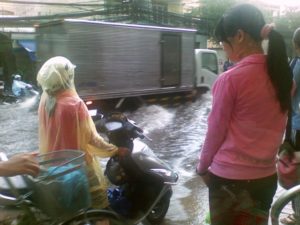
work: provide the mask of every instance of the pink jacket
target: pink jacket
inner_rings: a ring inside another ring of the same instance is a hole
[[[257,54],[246,57],[242,60],[231,69],[221,75],[214,84],[212,91],[213,98],[211,111],[208,118],[208,128],[204,144],[201,151],[197,168],[198,172],[204,172],[209,169],[213,174],[230,179],[255,179],[265,177],[276,173],[276,156],[279,146],[282,142],[284,132],[287,119],[287,114],[281,112],[279,103],[275,95],[275,91],[268,76],[266,66],[266,57],[261,54]]]

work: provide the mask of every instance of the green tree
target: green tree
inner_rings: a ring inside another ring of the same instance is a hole
[[[296,28],[300,27],[300,15],[295,8],[289,8],[284,15],[281,15],[273,18],[273,20],[276,26],[276,30],[280,32],[283,36],[285,40],[286,45],[287,45],[288,54],[291,58],[292,57],[294,52],[292,44],[292,37],[294,32]]]
[[[196,8],[193,9],[191,13],[194,16],[200,17],[207,20],[209,37],[210,38],[214,41],[215,41],[214,36],[214,27],[215,29],[217,23],[226,10],[232,7],[236,2],[236,0],[199,0],[200,4],[200,7]]]

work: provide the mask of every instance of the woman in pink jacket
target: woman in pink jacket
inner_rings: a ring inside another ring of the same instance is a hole
[[[201,150],[197,171],[209,188],[209,201],[212,225],[244,225],[267,224],[270,206],[277,187],[276,164],[276,155],[283,138],[287,119],[287,112],[291,103],[292,78],[288,63],[285,46],[282,36],[269,25],[265,23],[262,13],[254,6],[247,4],[241,4],[230,9],[220,20],[215,31],[217,39],[222,43],[224,50],[231,61],[236,65],[218,77],[212,89],[213,98],[211,111],[208,120],[208,128],[205,140]],[[262,39],[268,39],[269,43],[267,55],[265,55],[262,46]]]

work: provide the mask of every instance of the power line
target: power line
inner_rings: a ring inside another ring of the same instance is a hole
[[[46,5],[63,6],[71,6],[69,7],[78,6],[94,7],[97,6],[107,6],[104,4],[86,3],[68,3],[50,2],[43,2],[29,1],[23,2],[25,1],[11,0],[0,0],[0,2],[5,3],[22,4],[27,4],[42,5]]]
[[[83,17],[96,15],[100,13],[100,15],[102,14],[101,10],[112,7],[116,7],[116,5],[121,5],[119,4],[105,4],[85,3],[87,2],[82,3],[76,2],[78,3],[69,3],[47,2],[26,1],[11,0],[0,0],[0,4],[2,1],[3,3],[12,4],[36,5],[55,6],[65,6],[79,9],[82,12],[75,12],[67,14],[66,13],[62,14],[58,14],[41,16],[8,16],[8,17],[0,15],[0,21],[12,21],[29,20],[33,20],[37,19],[40,20],[46,19],[44,20],[51,19],[71,18],[78,17]],[[84,7],[86,7],[91,7],[88,9]],[[88,1],[91,2],[96,2],[94,1]]]
[[[0,16],[0,21],[6,22],[21,21],[25,21],[44,20],[56,20],[68,18],[74,18],[87,17],[97,15],[104,15],[111,11],[107,10],[101,9],[103,10],[90,10],[87,12],[76,12],[72,13],[56,14],[47,15],[39,16]]]

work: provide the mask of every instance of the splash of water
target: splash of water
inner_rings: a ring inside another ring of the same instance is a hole
[[[23,101],[19,103],[19,106],[22,108],[26,108],[30,109],[36,107],[38,105],[39,99],[39,95],[35,95],[35,96],[28,98]]]
[[[143,129],[145,134],[148,134],[152,132],[157,129],[161,129],[165,128],[168,124],[172,123],[173,118],[174,120],[175,113],[162,107],[163,106],[156,105],[152,105],[150,106],[144,106],[140,108],[131,115],[129,116],[133,119],[134,119],[137,124]]]

